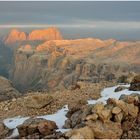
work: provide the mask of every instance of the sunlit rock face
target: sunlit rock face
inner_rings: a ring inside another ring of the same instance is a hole
[[[116,56],[119,55],[122,49],[129,47],[136,45],[132,42],[121,42],[114,40],[104,40],[88,38],[89,39],[67,40],[59,40],[47,41],[35,47],[28,45],[21,46],[17,51],[15,55],[15,65],[11,72],[11,78],[14,83],[19,89],[24,90],[30,90],[28,89],[36,90],[40,89],[45,90],[52,90],[62,88],[62,87],[67,88],[72,85],[76,84],[79,81],[91,82],[110,81],[117,79],[121,75],[127,75],[131,71],[133,67],[128,64],[129,60],[119,59],[121,58]],[[121,56],[122,58],[131,54],[125,54],[125,52]],[[133,59],[135,56],[133,51],[131,50],[133,54]],[[135,62],[131,61],[132,65]]]
[[[5,40],[5,42],[6,44],[13,43],[17,41],[25,41],[26,39],[27,38],[25,33],[23,32],[18,31],[17,29],[12,29],[14,30],[10,30],[12,31],[10,32]]]
[[[38,30],[34,30],[30,33],[28,34],[24,32],[22,32],[16,29],[11,30],[11,31],[5,39],[5,44],[7,44],[14,43],[22,41],[30,41],[45,40],[43,41],[47,40],[45,41],[52,40],[61,40],[62,38],[62,36],[57,28],[53,27],[51,27],[47,29]]]
[[[62,38],[61,34],[60,33],[57,28],[53,27],[51,28],[50,28],[43,30],[35,30],[30,33],[29,32],[28,40],[61,40]]]

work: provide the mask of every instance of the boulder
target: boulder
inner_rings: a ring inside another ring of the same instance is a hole
[[[40,118],[29,118],[31,119],[26,119],[28,120],[24,121],[24,123],[18,126],[17,127],[19,134],[20,138],[29,136],[29,135],[31,136],[35,134],[41,135],[44,136],[51,134],[56,131],[54,130],[58,128],[57,127],[55,123],[55,122],[47,120]]]
[[[66,115],[69,119],[70,118],[72,114],[79,110],[81,110],[87,103],[87,101],[83,99],[84,100],[77,100],[75,103],[75,101],[68,104],[69,111],[68,112]]]
[[[120,96],[119,100],[124,100],[122,101],[129,103],[127,104],[131,104],[138,105],[140,102],[140,95],[137,93],[133,93],[130,95],[124,95],[124,94]]]
[[[134,118],[136,118],[138,114],[139,110],[138,106],[136,106],[133,104],[127,104],[128,111],[129,115],[130,115]]]
[[[115,115],[115,121],[121,123],[123,118],[123,113],[121,112]]]
[[[130,86],[129,90],[138,91],[140,91],[140,75],[136,75],[138,76],[135,76],[130,85]]]
[[[124,113],[126,115],[128,115],[128,110],[127,103],[121,100],[115,100],[115,102],[116,106],[120,108]]]
[[[57,130],[57,126],[55,122],[51,121],[44,121],[46,122],[41,122],[38,124],[38,128],[39,132],[43,135],[48,135],[53,133],[53,131],[54,133],[56,128]]]
[[[91,120],[96,121],[98,117],[98,115],[96,114],[90,114],[92,115],[88,115],[85,120],[88,120],[86,121]]]
[[[123,86],[119,86],[113,91],[116,92],[123,91],[121,90],[127,89],[127,88]]]
[[[128,73],[127,75],[123,75],[118,78],[118,82],[121,83],[131,83],[133,79],[136,75],[136,73],[132,72]]]
[[[94,105],[92,111],[92,113],[95,113],[100,114],[103,109],[104,109],[104,105],[102,103],[98,103]]]
[[[63,137],[63,136],[62,132],[55,132],[52,134],[48,135],[42,138],[45,139],[62,139]]]
[[[33,95],[25,97],[23,101],[23,105],[27,107],[28,108],[35,108],[39,109],[44,107],[48,105],[53,101],[53,97],[51,95],[45,94],[35,94],[37,95]]]
[[[71,139],[94,139],[94,134],[91,128],[86,126],[86,127],[81,128],[77,129],[74,129],[69,131],[65,133],[65,137]]]
[[[85,120],[86,120],[87,115],[91,114],[91,106],[87,105],[88,106],[82,106],[84,107],[79,106],[81,107],[76,111],[73,111],[76,109],[72,110],[68,110],[71,111],[66,114],[68,118],[65,122],[64,126],[63,127],[68,129],[71,128],[77,128],[85,126],[84,121]]]
[[[121,111],[122,110],[118,107],[114,107],[112,110],[112,113],[115,114],[119,114]]]
[[[103,122],[108,121],[109,121],[112,116],[111,110],[109,109],[106,109],[102,110],[99,114],[98,112],[99,118],[99,119],[103,121]]]
[[[134,127],[134,122],[129,121],[125,121],[122,123],[122,127],[123,131],[130,131],[128,130],[132,129],[133,125]]]
[[[70,120],[71,118],[71,124],[73,129],[77,124],[81,123],[81,115],[82,111],[80,110],[76,112],[71,116]]]
[[[102,121],[98,120],[94,122],[90,121],[88,121],[87,124],[92,130],[94,133],[94,137],[98,139],[117,139],[121,138],[121,136],[123,132],[121,128],[121,124],[116,122],[108,121],[103,123]]]
[[[105,108],[103,104],[102,103],[98,103],[96,104],[95,104],[92,110],[92,112],[98,115],[100,120],[105,121],[109,120],[111,117],[112,116],[111,111],[110,109]]]

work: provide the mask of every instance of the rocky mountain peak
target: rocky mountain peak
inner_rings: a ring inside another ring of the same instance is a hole
[[[5,43],[7,44],[14,43],[18,41],[31,41],[46,40],[44,41],[53,40],[61,40],[62,38],[62,36],[58,29],[55,27],[49,27],[51,28],[36,30],[34,30],[28,34],[27,34],[24,32],[20,31],[17,29],[12,29],[5,39]]]
[[[61,34],[57,28],[55,27],[50,27],[50,28],[42,30],[34,30],[30,33],[29,34],[28,39],[31,40],[61,40],[62,38]]]
[[[5,41],[5,43],[10,44],[8,43],[13,43],[17,41],[22,41],[26,40],[26,34],[25,33],[20,31],[16,29],[12,29],[10,33],[8,35]]]

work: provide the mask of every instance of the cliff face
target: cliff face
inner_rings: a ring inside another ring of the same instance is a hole
[[[62,38],[62,36],[57,28],[53,27],[51,27],[47,29],[37,30],[33,30],[31,33],[27,34],[16,29],[13,29],[8,35],[5,39],[5,44],[16,43],[16,42],[29,41],[33,41],[42,40],[46,41],[51,40],[61,40]]]
[[[70,88],[77,83],[77,81],[95,82],[99,82],[105,80],[110,81],[118,78],[121,74],[126,74],[130,71],[136,70],[138,71],[140,70],[138,66],[140,58],[138,55],[140,51],[139,42],[120,42],[113,40],[105,40],[105,41],[97,39],[82,39],[78,40],[64,40],[60,41],[58,40],[52,41],[48,41],[44,43],[37,46],[36,48],[29,51],[25,51],[20,49],[16,51],[15,58],[15,65],[11,72],[11,78],[14,83],[17,87],[23,91],[30,90],[28,89],[35,90],[40,90],[38,89],[47,90],[52,90],[60,88]],[[124,59],[127,55],[128,59]],[[137,48],[137,51],[132,50]],[[130,47],[134,45],[136,47]],[[128,51],[122,51],[126,49]],[[131,59],[128,58],[131,57]]]

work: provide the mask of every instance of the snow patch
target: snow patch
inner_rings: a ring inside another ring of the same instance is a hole
[[[61,129],[64,124],[64,123],[67,118],[66,116],[65,116],[68,111],[68,107],[66,104],[63,108],[56,113],[51,115],[38,116],[37,118],[44,118],[44,119],[53,121],[57,124],[58,128],[60,128]]]
[[[29,119],[29,117],[25,117],[17,116],[19,117],[5,119],[4,121],[3,121],[6,126],[10,129],[13,129],[17,127],[18,125],[23,124],[24,121],[28,119]]]
[[[57,127],[58,125],[58,129],[57,131],[65,132],[69,130],[70,129],[63,129],[62,126],[64,125],[65,121],[67,118],[66,116],[65,116],[68,111],[68,107],[66,104],[62,109],[58,110],[55,114],[49,115],[39,116],[35,118],[42,118],[56,122]],[[19,117],[10,118],[6,119],[3,121],[6,126],[10,129],[14,129],[12,135],[9,137],[7,138],[14,138],[18,136],[19,135],[18,131],[16,127],[19,125],[23,124],[24,121],[30,118],[31,117],[25,117],[17,116]]]
[[[97,100],[88,100],[88,104],[94,104],[98,102],[101,102],[105,104],[109,97],[110,98],[119,99],[119,98],[122,94],[129,95],[133,93],[137,93],[140,94],[140,91],[131,91],[127,89],[121,90],[123,91],[115,92],[114,91],[115,89],[120,86],[120,85],[116,85],[118,86],[108,87],[110,88],[105,88],[101,93],[101,98],[100,98]],[[121,85],[122,86],[128,87],[131,85],[127,84],[129,85]]]

